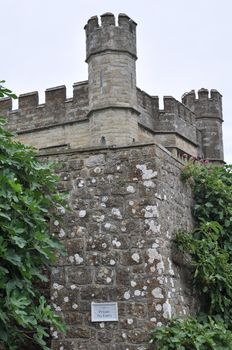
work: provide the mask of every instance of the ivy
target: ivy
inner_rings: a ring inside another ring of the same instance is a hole
[[[232,166],[228,165],[223,167],[190,162],[186,166],[182,174],[182,179],[188,182],[192,187],[195,203],[193,207],[193,213],[195,220],[195,229],[191,232],[178,232],[175,239],[175,243],[180,251],[190,254],[193,274],[192,278],[193,282],[193,286],[198,293],[200,302],[200,311],[195,319],[189,317],[185,319],[175,320],[170,321],[168,325],[154,330],[151,337],[151,341],[155,345],[155,349],[162,350],[174,349],[179,350],[200,350],[211,349],[216,350],[223,349],[228,350],[232,349],[232,234]]]
[[[50,221],[57,217],[57,209],[65,204],[57,191],[57,179],[53,174],[54,170],[52,164],[41,164],[36,157],[35,150],[13,140],[11,133],[5,130],[5,121],[0,118],[0,243],[0,344],[4,344],[4,349],[11,350],[26,348],[34,344],[40,349],[47,350],[46,340],[49,336],[50,325],[63,333],[65,328],[58,316],[55,314],[38,287],[38,285],[48,281],[46,276],[50,265],[56,260],[56,250],[62,251],[62,245],[52,237],[49,232]],[[0,85],[0,97],[8,96],[13,98],[16,96],[9,90]]]
[[[8,97],[12,97],[10,98],[16,99],[17,97],[12,91],[2,85],[3,84],[5,83],[5,80],[0,80],[0,98],[3,98],[7,96]]]
[[[232,350],[232,333],[226,328],[224,324],[219,322],[215,322],[211,319],[207,322],[201,323],[192,318],[188,318],[184,321],[180,320],[174,320],[170,322],[168,326],[164,327],[159,327],[152,333],[152,337],[155,341],[155,350]]]

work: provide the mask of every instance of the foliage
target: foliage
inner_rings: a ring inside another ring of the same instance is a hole
[[[227,343],[215,343],[215,335],[218,340],[221,331],[231,342],[232,330],[232,217],[232,166],[217,167],[212,165],[194,164],[189,162],[182,173],[183,180],[188,182],[192,185],[195,202],[193,212],[196,224],[195,228],[192,233],[186,232],[178,232],[175,241],[179,249],[190,254],[193,271],[193,285],[200,295],[202,302],[200,313],[195,320],[189,319],[171,322],[168,326],[154,331],[152,339],[160,344],[158,350],[173,349],[198,349],[202,350],[207,349],[231,349],[232,346]],[[182,343],[182,332],[190,335],[190,345],[186,343]],[[194,339],[200,337],[206,342],[209,337],[211,345],[204,345],[208,343],[194,343]],[[167,336],[170,332],[176,347],[171,347],[168,342]],[[179,335],[175,333],[179,324],[181,331]],[[216,333],[212,333],[213,328]]]
[[[210,221],[217,221],[222,227],[222,231],[219,239],[219,243],[223,249],[231,251],[232,249],[232,238],[230,234],[232,227],[232,190],[231,192],[232,184],[232,165],[227,165],[223,167],[211,166],[210,165],[206,166],[190,163],[185,169],[182,175],[182,178],[187,181],[193,181],[193,187],[194,197],[196,202],[194,206],[194,216],[198,225],[201,220]],[[231,257],[232,259],[232,255],[230,252]]]
[[[16,99],[18,97],[13,93],[12,92],[12,91],[2,85],[3,84],[5,83],[5,80],[0,80],[0,98],[2,98],[6,96],[9,97]]]
[[[170,322],[168,326],[164,327],[159,327],[153,332],[152,337],[154,340],[153,344],[157,350],[226,350],[232,350],[232,333],[226,329],[224,323],[217,323],[210,319],[209,322],[201,323],[196,320],[192,318],[188,318],[184,320],[174,320]]]
[[[42,349],[48,349],[45,340],[48,336],[47,329],[52,326],[59,330],[64,332],[64,326],[39,291],[37,284],[47,281],[46,272],[50,263],[54,262],[56,250],[60,250],[61,246],[49,233],[49,221],[55,217],[56,209],[64,205],[63,201],[57,192],[56,185],[57,180],[53,173],[52,165],[42,164],[37,160],[35,150],[12,140],[12,134],[4,129],[4,121],[0,118],[0,250],[0,340],[8,350],[18,349],[23,345],[26,349],[28,344],[36,344]],[[11,91],[0,86],[0,96],[14,96]]]
[[[204,305],[203,311],[208,314],[217,319],[220,318],[222,319],[231,326],[232,314],[232,266],[228,252],[221,248],[218,242],[219,238],[222,233],[222,227],[216,222],[202,222],[198,228],[193,233],[193,235],[188,233],[179,233],[177,236],[177,240],[181,249],[189,252],[192,257],[192,264],[194,268],[194,272],[193,281],[196,288],[203,297],[207,301]],[[196,235],[201,237],[196,239]]]

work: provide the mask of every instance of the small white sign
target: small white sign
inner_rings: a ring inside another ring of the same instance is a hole
[[[99,303],[92,302],[91,305],[91,321],[94,322],[101,322],[118,321],[118,306],[117,302],[113,302]]]

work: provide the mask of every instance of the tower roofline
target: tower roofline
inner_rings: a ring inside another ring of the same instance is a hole
[[[127,53],[133,56],[133,58],[137,59],[136,46],[136,28],[137,24],[128,16],[125,14],[118,14],[118,25],[116,25],[115,16],[110,13],[106,13],[101,16],[101,22],[99,25],[99,18],[96,16],[91,17],[88,21],[84,28],[86,32],[86,62],[88,62],[89,58],[94,55],[102,52],[113,51]]]

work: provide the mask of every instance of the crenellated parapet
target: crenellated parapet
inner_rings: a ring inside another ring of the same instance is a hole
[[[212,89],[209,94],[209,90],[201,88],[196,95],[194,90],[184,94],[182,97],[182,102],[195,113],[197,126],[201,133],[201,145],[203,154],[205,158],[213,162],[222,163],[224,158],[223,151],[222,123],[223,122],[222,103],[222,96],[216,89]]]
[[[127,14],[119,14],[117,20],[112,13],[107,12],[99,17],[95,16],[90,18],[85,26],[86,40],[86,61],[88,65],[88,80],[73,84],[73,94],[72,98],[67,98],[65,85],[50,88],[45,91],[45,103],[40,105],[38,91],[20,95],[18,101],[18,110],[12,110],[12,101],[8,98],[0,99],[0,114],[7,117],[7,127],[11,130],[17,132],[21,141],[39,148],[104,146],[121,145],[130,145],[136,142],[158,142],[165,147],[175,155],[185,155],[204,158],[216,162],[223,163],[222,121],[222,95],[216,90],[200,89],[197,93],[193,90],[182,95],[182,103],[171,96],[164,96],[162,108],[158,96],[152,96],[138,88],[136,82],[136,61],[137,57],[136,40],[136,24]]]
[[[4,98],[0,99],[0,115],[6,116],[5,115],[10,111],[12,111],[12,99],[9,97]]]
[[[164,109],[159,111],[161,115],[166,114],[166,115],[169,114],[174,115],[179,118],[182,119],[188,123],[193,125],[195,126],[196,125],[195,114],[188,108],[180,102],[173,97],[171,96],[165,96],[163,97],[163,101]]]
[[[197,130],[195,114],[187,107],[173,97],[171,96],[163,96],[163,109],[159,109],[157,114],[156,125],[155,129],[157,134],[156,139],[163,145],[171,151],[174,155],[178,157],[183,154],[187,154],[193,157],[197,157],[201,155],[201,153],[199,150]]]
[[[163,96],[163,109],[160,108],[159,97],[157,96],[152,96],[141,90],[137,87],[137,92],[138,106],[140,110],[144,110],[147,113],[151,115],[160,115],[160,121],[164,114],[169,115],[167,114],[174,115],[179,118],[184,120],[188,123],[196,125],[196,116],[194,112],[188,107],[171,96]]]
[[[91,17],[85,27],[86,35],[86,61],[88,62],[89,58],[93,55],[99,54],[101,52],[109,51],[122,52],[126,52],[131,55],[135,58],[137,58],[136,45],[136,23],[132,20],[125,14],[119,14],[118,19],[118,25],[116,25],[115,16],[111,13],[106,13],[101,16],[101,25],[99,24],[99,20],[97,16]]]
[[[217,90],[213,89],[210,90],[202,88],[197,93],[193,90],[184,94],[182,97],[182,103],[188,107],[190,109],[195,112],[197,118],[204,118],[202,117],[211,118],[216,118],[222,120],[223,120],[222,111],[222,96]]]
[[[59,124],[64,124],[85,118],[89,112],[88,91],[88,81],[73,84],[73,98],[66,98],[66,86],[60,86],[47,89],[45,92],[45,104],[39,104],[39,96],[37,91],[19,95],[18,102],[18,109],[12,111],[12,102],[10,98],[0,99],[0,114],[8,118],[7,119],[8,128],[17,132],[41,128]]]
[[[173,136],[174,132],[179,137],[194,145],[196,149],[195,156],[207,159],[212,162],[223,163],[223,149],[222,124],[223,120],[222,107],[222,95],[216,90],[212,89],[210,92],[206,89],[201,88],[197,93],[193,90],[187,93],[182,96],[182,103],[171,96],[164,96],[163,101],[163,110],[159,105],[159,98],[150,96],[146,93],[137,89],[138,107],[140,114],[139,120],[141,124],[148,128],[153,129],[156,135],[156,139],[168,148],[173,149],[176,142]]]
[[[18,103],[18,109],[27,111],[34,110],[39,104],[39,96],[37,91],[36,91],[34,92],[33,92],[22,94],[19,96]]]
[[[159,98],[156,96],[150,96],[145,92],[137,88],[138,108],[140,112],[139,120],[141,124],[147,127],[152,128],[155,132],[164,133],[177,133],[181,136],[196,144],[197,144],[196,127],[196,122],[195,113],[186,106],[181,103],[171,96],[163,96],[163,109],[160,108]]]

